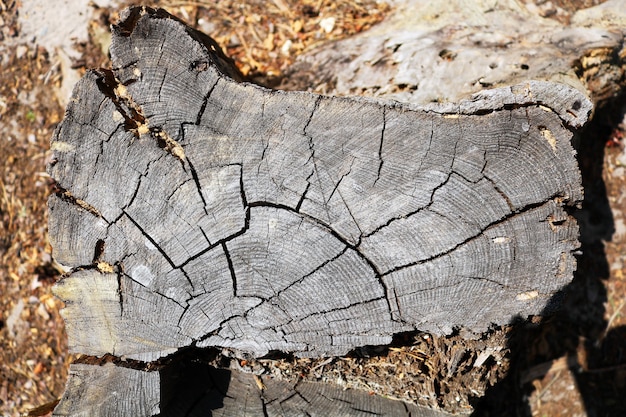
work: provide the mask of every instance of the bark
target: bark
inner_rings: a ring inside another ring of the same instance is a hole
[[[339,356],[364,345],[388,345],[395,333],[420,330],[442,335],[461,328],[477,334],[521,316],[541,313],[552,295],[572,280],[578,228],[568,211],[582,201],[581,179],[571,144],[572,132],[586,122],[592,104],[579,90],[563,84],[533,81],[480,93],[457,103],[418,105],[358,98],[327,97],[304,92],[275,91],[237,81],[237,72],[211,39],[192,30],[162,11],[137,8],[126,11],[113,31],[112,70],[91,70],[77,85],[63,121],[51,141],[54,158],[49,170],[59,189],[50,199],[50,237],[56,260],[72,270],[56,285],[56,294],[66,302],[65,317],[71,352],[95,356],[109,355],[153,363],[186,347],[217,347],[258,358],[275,350],[303,357]],[[263,380],[269,391],[255,389],[249,375],[234,374],[222,404],[224,415],[239,415],[243,406],[250,415],[359,415],[397,408],[408,415],[442,415],[354,392],[308,383],[292,387],[281,381]],[[74,366],[67,392],[54,415],[154,415],[157,399],[164,414],[164,374],[90,365]],[[209,390],[197,401],[214,401]],[[125,391],[128,383],[139,391]]]

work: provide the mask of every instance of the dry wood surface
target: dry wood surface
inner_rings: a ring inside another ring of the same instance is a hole
[[[63,121],[53,137],[50,171],[59,191],[50,198],[50,234],[56,260],[72,270],[55,289],[68,306],[64,310],[71,351],[95,356],[108,355],[151,363],[189,346],[226,348],[241,356],[260,357],[276,350],[304,357],[339,356],[364,345],[388,345],[396,333],[420,329],[444,336],[459,328],[478,334],[515,317],[541,313],[552,296],[572,279],[578,229],[568,211],[582,200],[581,180],[571,144],[572,131],[585,124],[592,104],[579,90],[563,84],[535,81],[484,92],[453,104],[406,105],[396,102],[322,96],[301,92],[280,92],[241,82],[237,71],[210,38],[187,27],[163,11],[137,8],[127,11],[113,31],[112,70],[91,70],[77,85]],[[159,382],[154,373],[137,371],[137,401],[76,402],[73,390],[60,404],[56,415],[112,415],[154,415]],[[119,366],[94,369],[89,364],[75,367],[68,384],[82,392],[95,380],[114,380],[112,372],[136,374]],[[282,415],[267,404],[290,404],[280,394],[264,387],[282,386],[280,381],[260,381],[254,395],[262,412]],[[328,409],[300,393],[305,403],[295,414],[314,410],[328,416]],[[354,416],[373,411],[361,407],[366,401],[354,393]],[[248,399],[251,378],[234,392]]]

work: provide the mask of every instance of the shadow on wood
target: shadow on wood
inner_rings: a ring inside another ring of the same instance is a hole
[[[159,372],[161,381],[161,395],[160,402],[162,410],[160,415],[163,417],[188,416],[200,415],[205,416],[221,415],[215,414],[217,410],[229,409],[232,415],[245,415],[239,407],[245,407],[248,402],[246,397],[247,391],[235,391],[231,385],[231,380],[236,383],[228,369],[218,369],[204,363],[189,361],[175,361]],[[228,398],[229,390],[242,394],[245,398]],[[225,400],[233,402],[230,406],[234,408],[226,408]],[[262,415],[262,409],[257,409],[253,415]]]
[[[622,120],[626,95],[622,93],[610,100],[603,101],[593,119],[579,133],[577,142],[585,196],[582,209],[575,214],[580,226],[582,244],[574,280],[553,297],[558,310],[543,311],[541,322],[531,323],[521,320],[514,324],[508,343],[511,354],[511,367],[507,376],[488,391],[476,404],[475,417],[508,415],[531,416],[531,398],[541,398],[540,393],[532,396],[537,387],[531,381],[551,374],[554,382],[561,375],[570,373],[574,386],[580,393],[582,407],[588,416],[626,416],[626,407],[623,401],[619,401],[626,386],[626,359],[623,354],[626,329],[622,326],[607,331],[606,311],[607,293],[604,281],[609,278],[610,272],[604,243],[611,241],[615,230],[615,224],[607,196],[603,175],[606,142],[617,124]],[[572,409],[559,410],[565,415],[574,414]]]

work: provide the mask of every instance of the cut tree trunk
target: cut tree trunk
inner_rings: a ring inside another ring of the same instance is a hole
[[[112,70],[91,70],[77,85],[63,121],[51,141],[54,158],[49,170],[59,189],[49,200],[50,236],[56,260],[71,270],[56,286],[56,294],[66,302],[65,317],[71,352],[94,356],[112,355],[120,359],[105,366],[82,364],[72,366],[66,392],[54,415],[135,416],[197,414],[246,415],[441,415],[445,413],[322,384],[293,383],[217,369],[179,368],[170,356],[189,347],[227,349],[240,358],[263,356],[276,351],[302,357],[340,356],[365,345],[389,345],[396,333],[419,330],[443,336],[458,329],[477,334],[521,316],[540,314],[552,296],[572,280],[579,229],[568,211],[582,200],[581,179],[571,144],[572,132],[585,123],[593,105],[578,89],[559,83],[532,81],[480,93],[455,103],[412,105],[368,99],[328,97],[302,92],[282,92],[238,82],[237,72],[213,41],[160,10],[135,8],[125,11],[113,31]],[[178,371],[204,380],[207,385],[173,393]]]
[[[182,362],[171,365],[160,371],[147,372],[118,366],[108,363],[102,366],[75,364],[70,365],[69,380],[63,399],[55,410],[55,416],[150,416],[157,415],[165,417],[196,416],[230,417],[235,416],[274,416],[295,417],[299,416],[340,417],[348,416],[431,417],[442,417],[450,415],[439,411],[377,396],[369,395],[366,391],[348,390],[329,384],[309,382],[290,382],[224,369],[219,369],[208,365]]]

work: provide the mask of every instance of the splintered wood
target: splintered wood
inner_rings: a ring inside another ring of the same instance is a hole
[[[592,105],[579,91],[556,83],[536,82],[484,92],[458,104],[434,104],[422,107],[355,98],[326,97],[307,93],[274,91],[233,80],[237,73],[212,41],[163,12],[138,7],[127,11],[113,31],[112,70],[89,71],[76,87],[67,112],[52,140],[54,160],[48,169],[61,191],[50,198],[50,236],[56,260],[73,270],[57,284],[56,294],[66,301],[65,316],[71,352],[97,356],[108,354],[150,363],[189,346],[226,348],[255,358],[276,350],[304,357],[338,356],[364,345],[388,345],[395,333],[418,330],[447,335],[459,327],[478,334],[519,315],[540,314],[552,295],[572,280],[579,229],[567,210],[582,201],[581,180],[570,141],[573,129],[584,124]]]

